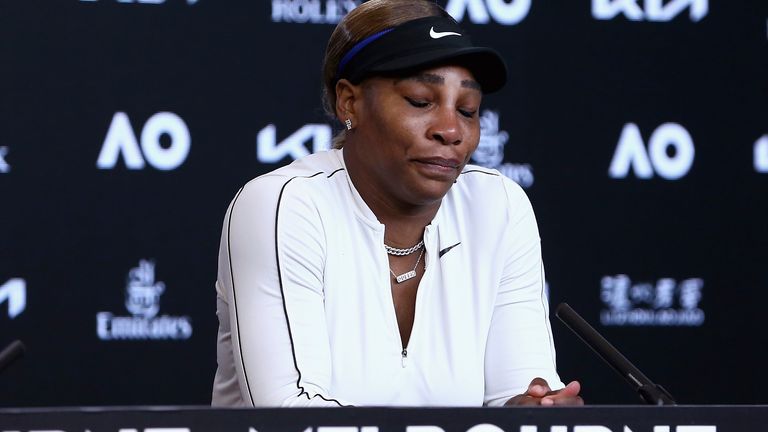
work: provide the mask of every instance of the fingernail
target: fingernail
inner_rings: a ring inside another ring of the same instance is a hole
[[[549,406],[554,405],[554,401],[551,399],[547,398],[543,398],[541,401],[541,405],[545,405]]]
[[[536,393],[540,393],[544,391],[543,387],[540,385],[535,385],[530,388],[530,391]]]

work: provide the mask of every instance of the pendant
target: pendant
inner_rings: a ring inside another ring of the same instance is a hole
[[[408,280],[413,278],[416,277],[416,272],[417,271],[413,270],[395,277],[397,283],[401,283]]]

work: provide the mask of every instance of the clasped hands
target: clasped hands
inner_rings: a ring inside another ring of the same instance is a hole
[[[513,397],[506,402],[504,406],[528,406],[532,405],[551,406],[557,405],[560,406],[579,406],[584,405],[584,401],[579,395],[581,388],[579,381],[573,381],[569,383],[562,389],[556,391],[552,391],[547,381],[541,378],[534,378],[529,385],[526,393]]]

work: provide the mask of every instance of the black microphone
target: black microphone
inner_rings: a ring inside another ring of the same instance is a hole
[[[660,385],[654,383],[627,359],[576,312],[566,303],[561,303],[556,310],[556,316],[629,383],[646,403],[653,405],[676,405],[672,396]]]
[[[26,349],[25,345],[19,340],[15,340],[8,345],[0,354],[0,373],[16,360],[21,357],[25,353]]]

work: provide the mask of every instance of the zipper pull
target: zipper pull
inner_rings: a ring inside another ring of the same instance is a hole
[[[407,349],[403,349],[401,353],[401,358],[402,368],[405,368],[407,365]]]

